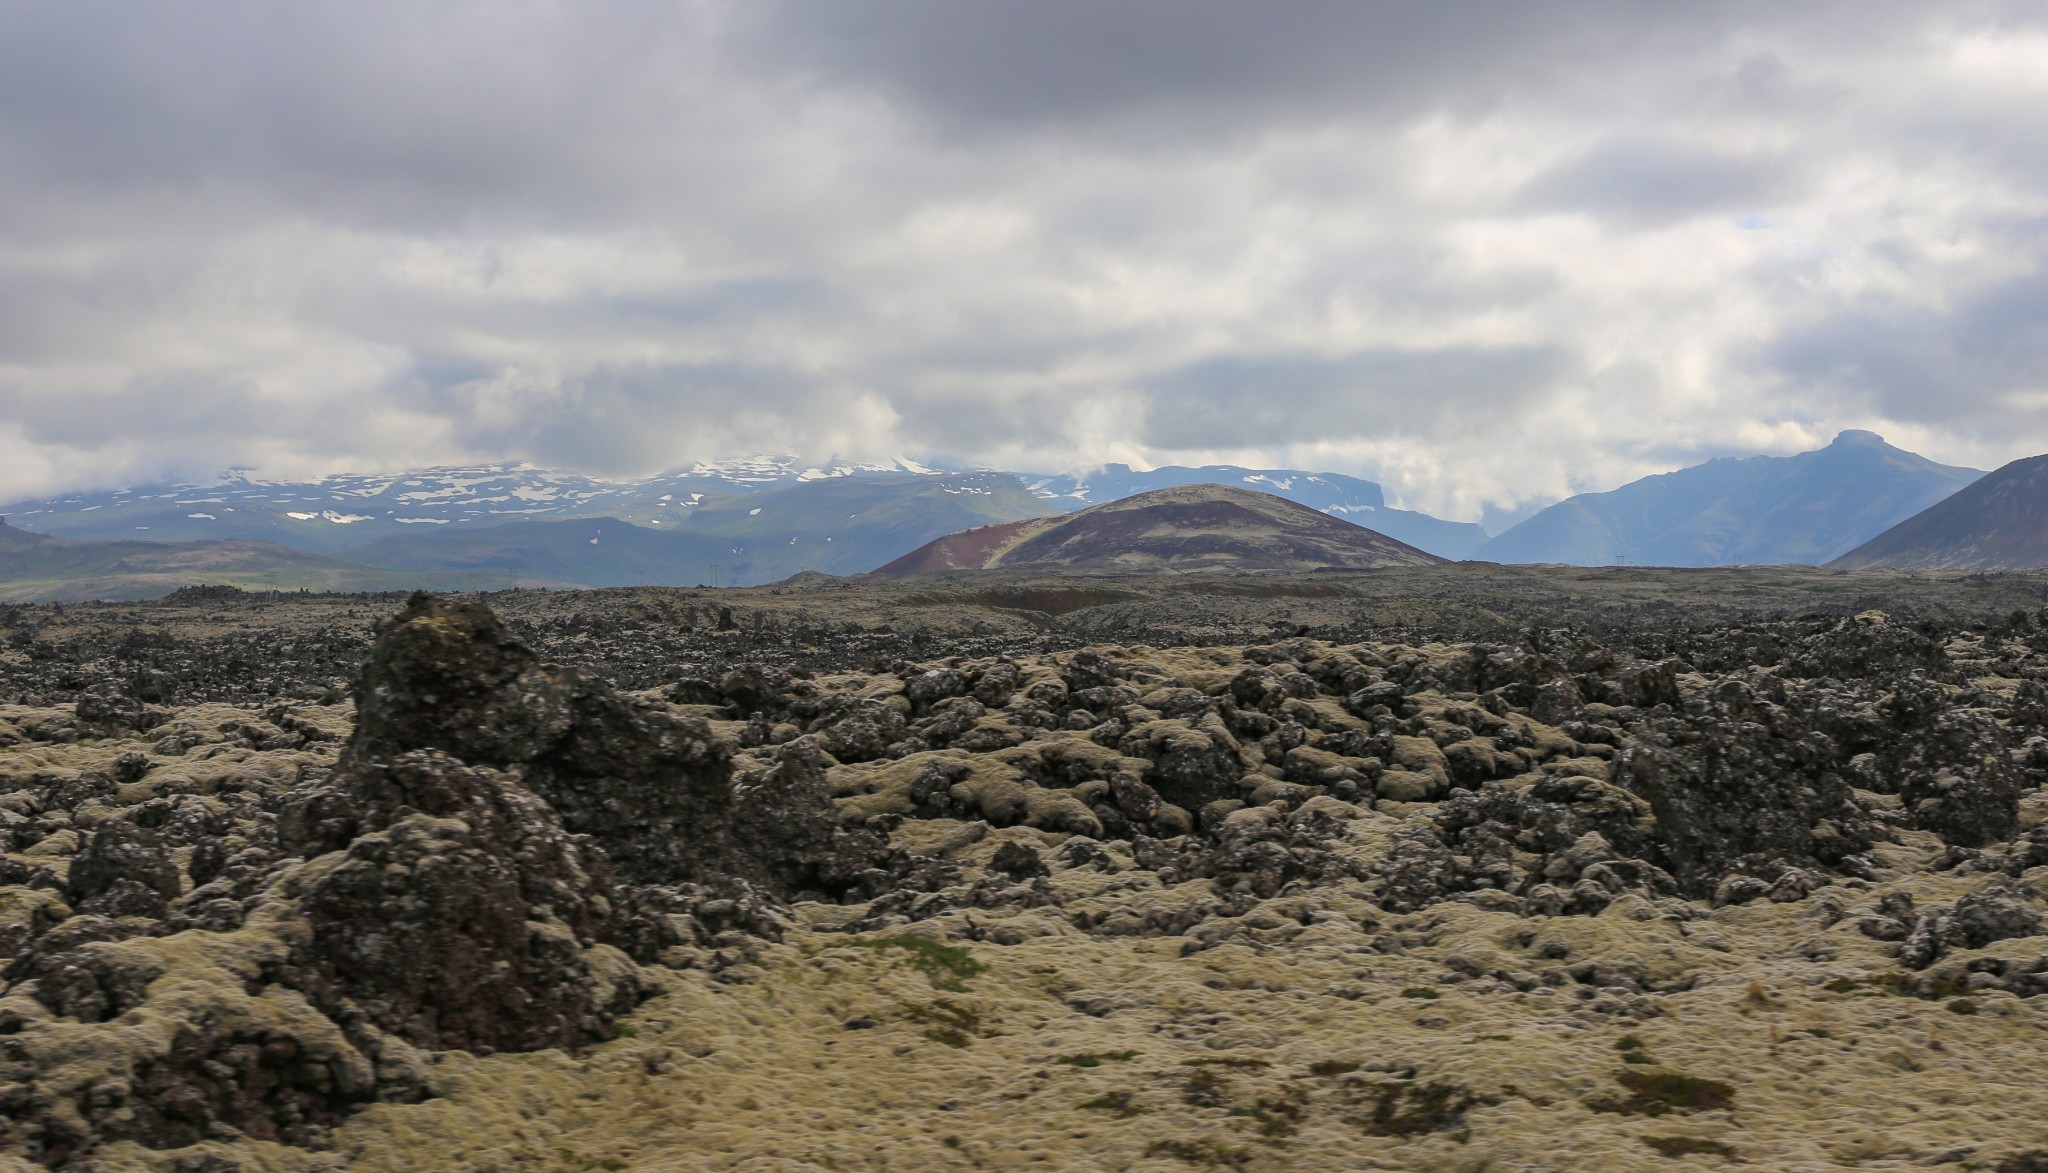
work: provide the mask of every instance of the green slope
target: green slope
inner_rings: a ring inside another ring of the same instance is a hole
[[[258,541],[215,541],[180,543],[132,541],[82,542],[23,532],[0,521],[0,602],[109,600],[155,598],[185,585],[226,584],[254,590],[295,590],[372,591],[414,589],[473,589],[503,585],[474,575],[428,574],[353,564]]]

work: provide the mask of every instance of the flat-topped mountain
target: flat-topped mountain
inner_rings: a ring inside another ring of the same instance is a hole
[[[1577,495],[1546,509],[1483,545],[1473,557],[1502,563],[1633,564],[1687,567],[1723,565],[1820,564],[1841,555],[1985,475],[1978,470],[1947,466],[1892,446],[1872,432],[1851,430],[1840,433],[1828,447],[1787,457],[1724,458],[1670,473],[1643,478],[1609,492]]]
[[[1157,571],[1361,569],[1439,564],[1445,560],[1377,532],[1269,494],[1231,486],[1196,484],[1154,490],[1061,517],[1030,519],[967,530],[943,537],[876,570],[882,576],[908,576],[968,569],[1064,569],[1127,572]]]
[[[2005,570],[2048,566],[2048,454],[2014,461],[1827,564],[1840,569]]]

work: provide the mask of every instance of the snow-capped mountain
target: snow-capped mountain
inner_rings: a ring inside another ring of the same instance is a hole
[[[0,507],[0,514],[21,529],[84,540],[140,539],[170,541],[238,538],[268,540],[299,549],[331,553],[395,534],[453,525],[480,526],[515,520],[607,516],[651,526],[674,525],[707,502],[773,488],[845,477],[877,475],[939,475],[943,472],[904,459],[889,464],[815,463],[784,455],[756,455],[728,461],[704,462],[642,480],[614,481],[516,463],[426,468],[399,474],[338,474],[306,482],[268,481],[235,471],[205,483],[179,483],[79,494]]]
[[[310,552],[335,554],[406,534],[454,533],[519,521],[609,517],[658,530],[695,530],[705,524],[692,519],[719,503],[767,491],[865,478],[957,478],[976,474],[899,459],[885,463],[817,462],[781,454],[756,454],[736,459],[699,463],[639,480],[609,480],[517,463],[425,468],[399,474],[340,474],[303,482],[270,481],[233,471],[211,481],[122,489],[0,506],[0,515],[22,530],[81,540],[154,540],[258,539]],[[1445,558],[1465,557],[1487,537],[1479,527],[1388,507],[1379,484],[1339,474],[1224,466],[1159,468],[1145,473],[1111,464],[1086,476],[982,472],[999,477],[1015,476],[1048,508],[1071,511],[1157,488],[1204,483],[1239,485],[1281,496],[1375,530]],[[719,529],[748,526],[750,513],[720,509]],[[943,489],[952,495],[988,491],[963,480]],[[1004,517],[1029,515],[1013,502],[1002,507]]]

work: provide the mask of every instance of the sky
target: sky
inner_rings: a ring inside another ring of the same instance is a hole
[[[1102,464],[1230,463],[1337,471],[1381,480],[1397,503],[1468,521],[1725,455],[1797,453],[1858,427],[1945,462],[1985,468],[2048,449],[2048,5],[2021,3],[1458,0],[816,0],[207,2],[8,5],[0,17],[0,500],[247,468],[278,477],[515,459],[618,478],[757,451],[1071,472]]]

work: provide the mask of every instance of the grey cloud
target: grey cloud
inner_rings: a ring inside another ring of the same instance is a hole
[[[2037,267],[2028,273],[1988,284],[1945,306],[1887,304],[1847,310],[1782,335],[1766,349],[1764,360],[1791,384],[1825,389],[1890,418],[1934,424],[1985,437],[2048,427],[2048,268]]]
[[[800,60],[829,78],[874,87],[912,104],[940,123],[1070,131],[1078,123],[1136,118],[1209,134],[1281,114],[1327,116],[1337,110],[1404,115],[1442,103],[1467,108],[1493,103],[1520,87],[1582,70],[1591,59],[1611,59],[1726,32],[1749,7],[1717,2],[1674,5],[1612,0],[1566,5],[1460,0],[1418,5],[1394,0],[1291,0],[1249,5],[1230,0],[1047,0],[1025,5],[999,0],[853,0],[827,5],[782,5],[768,27]]]
[[[1144,441],[1168,449],[1197,449],[1286,443],[1306,437],[1335,438],[1441,431],[1486,405],[1521,400],[1553,383],[1567,365],[1561,353],[1545,348],[1507,349],[1375,350],[1328,358],[1281,355],[1221,357],[1197,363],[1151,381]]]
[[[640,202],[670,169],[658,149],[662,134],[689,127],[693,62],[662,58],[688,48],[693,23],[687,7],[358,3],[265,4],[249,0],[198,6],[143,3],[110,13],[65,5],[10,6],[0,18],[0,153],[14,174],[92,190],[100,199],[198,186],[232,197],[242,188],[295,208],[362,222],[443,226],[464,216],[527,218]]]
[[[2048,446],[2048,418],[2014,397],[2043,387],[2041,244],[2045,120],[1997,79],[1957,83],[1955,36],[2013,37],[2042,25],[2038,2],[1807,4],[1334,0],[868,0],[499,5],[387,0],[281,5],[225,0],[218,4],[0,5],[0,496],[130,475],[140,461],[386,466],[397,460],[519,458],[625,473],[757,447],[949,453],[1033,463],[1290,455],[1408,483],[1408,501],[1504,502],[1749,446],[1783,420],[1814,429],[1913,421],[1938,443]],[[1707,217],[1763,205],[1791,228],[1746,236]],[[1471,443],[1542,429],[1545,443]]]
[[[579,469],[601,475],[629,475],[686,463],[676,444],[680,436],[691,442],[691,456],[706,449],[734,452],[795,447],[776,440],[786,417],[803,418],[811,429],[848,425],[850,403],[841,390],[803,373],[771,365],[724,363],[609,364],[550,387],[515,393],[519,408],[510,414],[479,407],[474,383],[442,388],[435,394],[448,402],[455,436],[470,450],[519,452],[539,463]]]
[[[1675,142],[1640,138],[1607,142],[1538,176],[1521,193],[1527,206],[1542,211],[1582,211],[1636,222],[1657,223],[1703,212],[1744,212],[1768,207],[1794,194],[1801,179],[1796,161],[1781,155],[1733,154]]]

